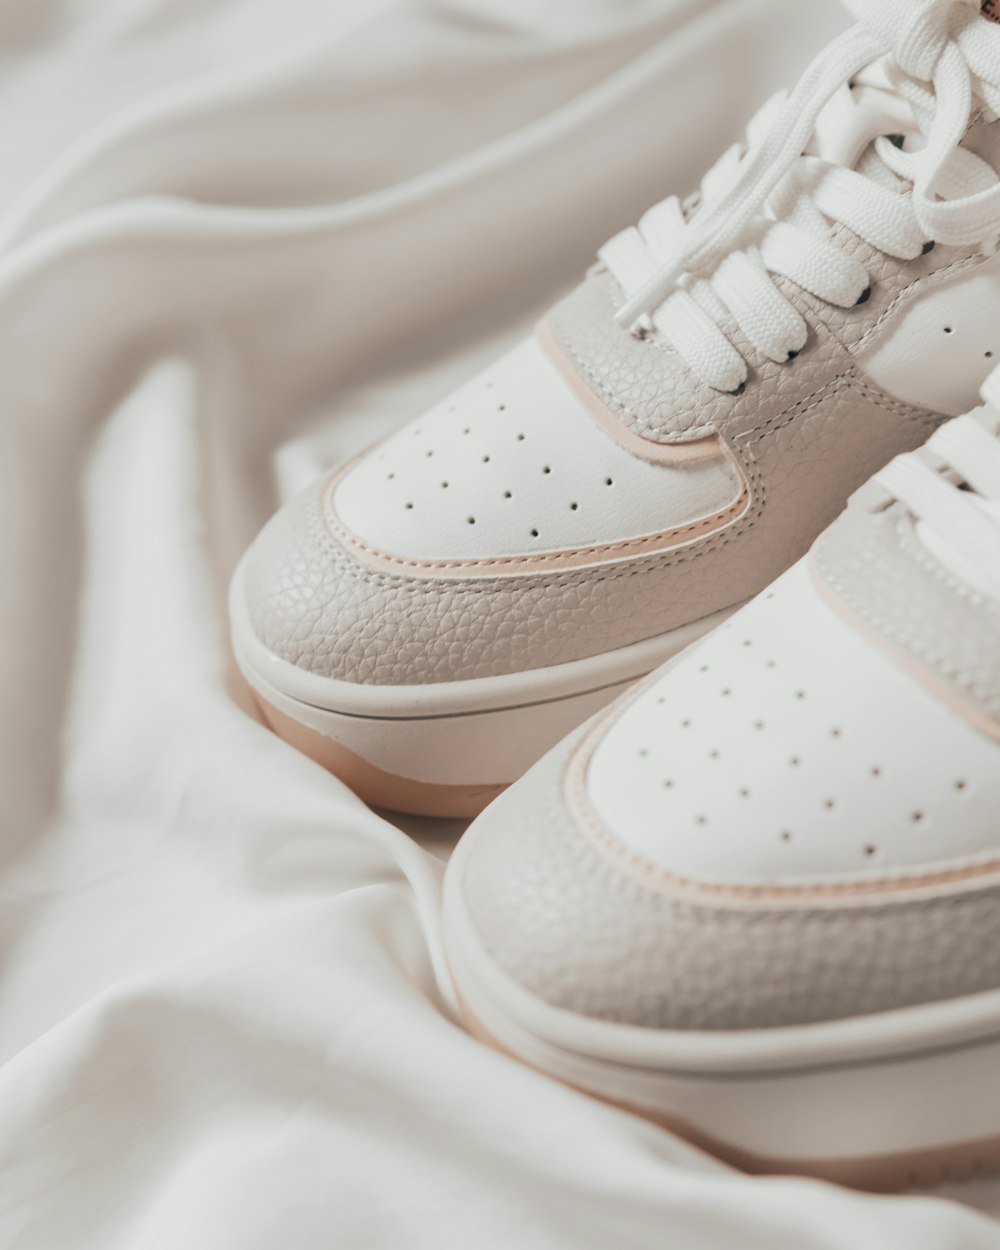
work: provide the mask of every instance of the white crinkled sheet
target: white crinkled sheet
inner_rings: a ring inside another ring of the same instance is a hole
[[[508,343],[586,264],[600,242],[660,195],[689,188],[749,111],[843,20],[828,0],[395,0],[6,0],[0,7],[0,759],[0,1246],[13,1250],[196,1250],[664,1247],[698,1250],[1000,1247],[1000,1227],[968,1206],[928,1199],[871,1199],[803,1181],[743,1179],[653,1127],[562,1088],[470,1040],[453,1020],[439,946],[440,857],[458,831],[411,824],[415,842],[253,721],[231,695],[223,594],[235,559],[284,494],[405,417]],[[986,1182],[959,1195],[981,1206],[1000,1205]]]

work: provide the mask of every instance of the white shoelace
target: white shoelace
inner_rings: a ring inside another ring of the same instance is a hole
[[[1000,600],[1000,369],[994,370],[981,390],[988,409],[992,432],[972,414],[946,422],[924,445],[936,460],[933,466],[920,452],[899,456],[876,475],[874,479],[917,518],[917,533],[925,545],[966,584]]]
[[[899,260],[912,260],[936,242],[995,250],[1000,228],[1000,177],[986,162],[961,146],[977,98],[1000,116],[1000,27],[980,16],[979,0],[843,0],[859,23],[831,44],[811,63],[792,92],[775,97],[749,124],[746,143],[727,152],[702,181],[700,206],[687,221],[676,197],[661,202],[599,250],[599,257],[626,293],[615,318],[639,335],[652,331],[672,347],[699,377],[718,390],[739,393],[747,382],[747,363],[718,324],[730,315],[756,350],[776,363],[792,359],[803,346],[808,332],[802,316],[774,282],[780,275],[829,304],[847,308],[867,298],[871,282],[862,265],[831,238],[832,224],[840,223],[880,251]],[[911,189],[893,191],[852,168],[805,154],[824,108],[840,93],[851,107],[850,81],[882,59],[892,98],[910,119],[908,141],[886,135],[875,138],[874,150],[884,165]]]

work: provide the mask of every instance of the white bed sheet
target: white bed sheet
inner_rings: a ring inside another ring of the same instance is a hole
[[[409,822],[410,838],[262,728],[234,700],[226,643],[224,589],[236,557],[282,496],[413,411],[507,343],[580,271],[602,239],[664,193],[688,188],[749,111],[843,20],[828,0],[413,0],[5,0],[0,6],[0,978],[0,1245],[7,1250],[271,1250],[275,1247],[677,1247],[688,1250],[1000,1247],[1000,1225],[966,1205],[932,1199],[873,1199],[806,1182],[740,1178],[659,1130],[553,1084],[469,1039],[455,1024],[438,944],[441,860],[457,830]],[[996,1193],[986,1182],[957,1194],[989,1210]]]

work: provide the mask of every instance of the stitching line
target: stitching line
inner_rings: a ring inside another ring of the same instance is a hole
[[[346,544],[365,554],[402,568],[437,570],[476,568],[490,569],[499,566],[513,566],[546,567],[573,557],[639,550],[691,532],[710,533],[746,509],[750,499],[749,490],[744,486],[736,500],[721,511],[699,521],[637,538],[544,554],[519,556],[500,556],[483,559],[430,560],[397,557],[377,549],[346,529],[333,511],[331,496],[340,475],[335,475],[324,489],[322,504],[324,516],[332,531]]]

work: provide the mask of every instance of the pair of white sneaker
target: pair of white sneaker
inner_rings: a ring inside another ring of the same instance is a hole
[[[479,816],[458,845],[446,882],[446,935],[454,979],[471,1027],[546,1072],[668,1124],[751,1169],[788,1168],[881,1186],[1000,1161],[1000,433],[1000,179],[1000,27],[972,0],[850,0],[861,22],[820,56],[793,91],[769,103],[686,203],[668,199],[604,247],[586,282],[553,310],[534,336],[472,382],[280,512],[251,547],[232,584],[235,653],[271,725],[376,803],[438,814],[472,814],[534,765]]]

